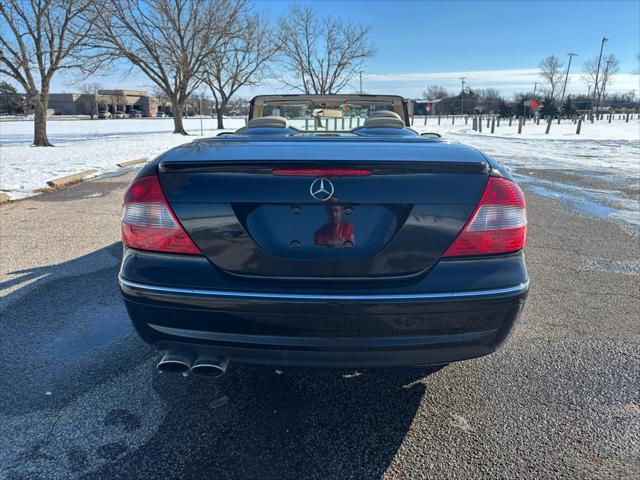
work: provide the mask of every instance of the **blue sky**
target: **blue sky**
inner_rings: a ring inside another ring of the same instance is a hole
[[[407,96],[418,96],[429,84],[439,84],[451,89],[459,88],[458,76],[465,75],[471,88],[498,88],[507,94],[532,88],[537,78],[537,66],[541,59],[555,53],[565,62],[568,51],[580,54],[573,60],[568,92],[576,93],[587,89],[579,77],[583,62],[598,55],[602,35],[610,39],[605,45],[605,54],[614,53],[620,60],[620,71],[609,92],[635,90],[640,95],[637,72],[639,68],[637,56],[640,51],[640,1],[455,1],[443,2],[421,1],[300,1],[299,4],[313,6],[319,14],[339,16],[371,26],[371,37],[377,48],[377,55],[367,63],[364,76],[364,89],[371,93],[397,93]],[[132,88],[144,88],[149,83],[141,74],[134,74],[123,80],[119,74],[97,80],[106,87],[115,84]],[[274,18],[285,13],[290,1],[258,0],[254,5]],[[244,90],[242,94],[249,95],[274,91],[279,85],[267,84],[260,87]],[[72,91],[61,78],[55,85],[55,91]]]

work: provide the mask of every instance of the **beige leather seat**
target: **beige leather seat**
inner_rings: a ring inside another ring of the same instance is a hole
[[[392,128],[401,129],[405,127],[404,122],[399,118],[401,117],[396,118],[392,116],[373,116],[367,118],[363,124],[362,128]]]
[[[266,116],[252,119],[248,121],[246,128],[250,129],[253,128],[288,128],[288,122],[286,118],[278,116]]]
[[[396,113],[392,111],[386,110],[380,110],[375,112],[370,116],[376,118],[380,117],[384,117],[395,118],[401,120],[403,119]]]

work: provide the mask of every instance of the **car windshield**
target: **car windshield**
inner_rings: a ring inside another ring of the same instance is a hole
[[[290,126],[302,131],[317,132],[346,132],[362,126],[367,118],[371,116],[376,112],[384,110],[394,112],[394,105],[390,103],[363,101],[359,102],[347,101],[334,103],[306,101],[293,102],[287,101],[270,101],[264,103],[261,116],[278,116],[286,118]]]

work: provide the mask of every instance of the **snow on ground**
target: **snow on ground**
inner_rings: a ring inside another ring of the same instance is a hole
[[[421,132],[437,132],[447,139],[476,147],[516,172],[516,178],[529,190],[537,194],[562,201],[571,208],[582,213],[621,222],[631,227],[633,232],[640,232],[640,203],[637,196],[640,191],[640,121],[636,119],[627,123],[623,120],[614,120],[610,125],[606,119],[593,123],[583,122],[581,134],[576,136],[576,125],[567,120],[553,123],[549,135],[545,134],[546,124],[535,125],[532,121],[526,123],[521,134],[517,134],[517,123],[513,123],[511,127],[503,120],[492,135],[484,120],[482,133],[471,130],[471,120],[465,126],[463,118],[457,117],[453,126],[451,118],[442,118],[438,127],[437,118],[428,118],[426,127],[422,116],[414,120],[414,128]],[[566,176],[548,180],[549,172],[573,174],[573,181]],[[600,186],[589,186],[593,182]]]
[[[562,121],[560,125],[553,121],[549,135],[545,134],[546,124],[535,125],[533,121],[529,121],[523,126],[522,135],[517,133],[517,122],[513,122],[511,128],[503,119],[492,135],[484,120],[482,133],[471,130],[471,118],[468,125],[464,125],[464,119],[459,117],[455,119],[457,125],[451,125],[451,118],[441,118],[441,124],[437,126],[437,118],[429,118],[425,127],[423,116],[414,120],[414,128],[421,132],[435,132],[441,134],[444,138],[474,146],[508,166],[535,169],[565,169],[579,171],[597,171],[623,178],[638,178],[640,174],[640,120],[635,119],[627,123],[623,120],[615,120],[610,124],[605,120],[597,121],[593,124],[583,121],[581,135],[576,135],[576,125],[568,120]]]
[[[14,198],[30,195],[35,190],[46,186],[46,180],[89,169],[95,169],[102,173],[116,170],[115,163],[143,157],[152,157],[172,147],[199,138],[201,119],[185,119],[185,128],[194,135],[187,137],[172,134],[173,119],[114,119],[110,120],[53,120],[48,123],[48,135],[55,148],[31,148],[33,123],[29,121],[0,121],[0,189]],[[583,123],[581,135],[575,135],[575,126],[570,120],[552,124],[550,135],[545,135],[546,124],[535,125],[531,120],[524,125],[522,134],[518,136],[516,121],[510,126],[503,120],[493,136],[484,122],[482,134],[471,129],[471,118],[466,126],[462,117],[457,117],[453,126],[450,118],[443,117],[438,127],[436,117],[430,117],[424,126],[424,117],[415,117],[414,129],[441,133],[444,138],[475,146],[511,168],[569,170],[579,173],[599,174],[637,184],[640,177],[640,121],[635,119],[627,123],[623,120],[615,120],[610,124],[605,120]],[[203,118],[204,136],[215,135],[215,120]],[[234,129],[244,125],[244,119],[227,119],[224,126]]]
[[[30,195],[34,190],[45,187],[47,180],[94,168],[101,173],[117,170],[116,163],[143,157],[151,158],[170,148],[200,138],[200,119],[184,119],[185,127],[193,136],[173,135],[173,119],[164,119],[76,120],[55,120],[48,122],[48,138],[56,147],[50,148],[38,148],[30,146],[33,138],[33,123],[29,121],[0,122],[0,191],[6,191],[13,199]],[[215,135],[215,119],[203,119],[204,136]],[[244,125],[244,119],[225,119],[225,126],[234,129]]]

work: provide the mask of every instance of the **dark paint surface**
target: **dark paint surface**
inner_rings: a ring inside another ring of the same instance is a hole
[[[475,208],[490,175],[510,177],[500,165],[473,148],[420,137],[369,138],[257,137],[228,135],[222,138],[197,141],[164,153],[139,175],[158,173],[164,191],[176,216],[204,255],[192,256],[157,254],[126,249],[120,273],[123,279],[142,284],[247,292],[374,294],[449,292],[498,289],[523,284],[528,278],[522,253],[481,258],[441,259],[445,250],[453,242]],[[524,303],[526,288],[514,294],[498,294],[472,299],[338,301],[276,300],[224,297],[212,298],[188,293],[152,292],[122,285],[127,308],[140,337],[161,349],[174,348],[217,353],[235,361],[295,365],[394,365],[443,363],[489,354],[505,340]],[[312,197],[311,185],[317,177],[272,175],[275,168],[367,168],[372,174],[365,176],[328,177],[334,195],[326,203]]]

